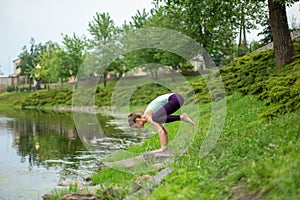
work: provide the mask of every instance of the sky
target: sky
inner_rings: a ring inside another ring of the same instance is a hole
[[[62,39],[61,33],[71,35],[74,33],[79,36],[88,35],[88,23],[93,20],[93,16],[98,12],[100,13],[107,12],[114,21],[115,25],[120,26],[126,21],[131,21],[131,17],[137,13],[137,9],[142,11],[145,8],[147,12],[153,7],[152,0],[0,0],[0,70],[6,74],[10,74],[13,73],[13,60],[17,58],[22,51],[24,45],[30,46],[30,39],[34,38],[36,44],[41,43],[43,44],[49,40],[60,43]]]
[[[93,16],[97,13],[107,12],[114,21],[116,26],[120,26],[126,21],[131,21],[131,17],[137,13],[137,10],[142,10],[145,8],[147,12],[153,7],[152,0],[0,0],[0,70],[6,74],[13,74],[13,60],[17,58],[22,51],[22,47],[29,44],[31,38],[35,39],[36,44],[51,41],[60,43],[62,39],[61,33],[71,35],[74,33],[79,36],[88,35],[88,23],[93,20]],[[300,2],[287,9],[288,13],[288,20],[292,15],[296,17],[300,24]],[[246,37],[249,40],[258,40],[256,30]]]

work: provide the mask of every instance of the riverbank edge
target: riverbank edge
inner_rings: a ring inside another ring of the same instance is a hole
[[[176,188],[178,183],[174,178],[179,176],[184,183],[190,181],[184,174],[195,173],[194,178],[199,178],[200,179],[205,178],[206,181],[217,181],[216,185],[226,186],[225,190],[218,188],[210,192],[226,192],[221,194],[233,198],[242,195],[246,197],[255,192],[255,197],[259,196],[264,197],[271,195],[271,194],[277,196],[276,192],[279,191],[273,184],[273,180],[268,178],[271,169],[274,174],[275,172],[285,165],[281,166],[279,161],[272,165],[272,156],[266,161],[257,154],[252,154],[258,156],[252,158],[253,160],[244,159],[242,155],[244,154],[246,149],[242,150],[238,144],[239,143],[243,146],[247,144],[254,145],[259,145],[255,151],[269,152],[268,148],[273,148],[277,146],[276,142],[272,141],[267,138],[270,133],[275,134],[280,142],[285,139],[285,134],[282,130],[279,132],[275,129],[264,136],[261,132],[265,133],[266,131],[264,126],[270,126],[279,122],[283,122],[288,123],[288,119],[290,114],[286,114],[280,117],[272,119],[267,119],[257,118],[259,113],[263,110],[273,107],[275,105],[263,105],[263,102],[254,100],[253,97],[235,93],[233,96],[228,96],[228,100],[231,105],[229,110],[236,109],[234,116],[230,116],[228,119],[231,128],[227,127],[222,134],[226,135],[225,140],[218,144],[221,146],[228,145],[227,140],[231,140],[230,145],[234,146],[231,148],[240,154],[238,157],[245,167],[239,168],[234,172],[227,174],[228,166],[234,167],[238,166],[233,163],[227,164],[226,155],[228,160],[233,160],[234,156],[228,157],[230,155],[235,155],[232,153],[220,152],[216,149],[215,153],[217,157],[211,156],[215,159],[220,158],[217,163],[213,160],[209,159],[202,159],[198,161],[193,158],[190,154],[193,150],[189,151],[185,158],[181,158],[168,167],[174,170],[174,174],[168,176],[164,182],[164,187],[166,187],[166,192],[159,186],[154,186],[155,192],[152,199],[159,197],[161,198],[174,195],[172,187]],[[107,187],[105,190],[105,185],[98,181],[98,189],[94,190],[92,194],[98,195],[110,191],[120,192],[117,187]],[[94,176],[101,176],[105,179],[107,175],[111,175],[115,178],[122,179],[122,172],[114,171],[112,175],[102,168],[101,170],[97,172]],[[219,169],[222,170],[216,174],[220,174],[224,173],[222,178],[219,180],[219,175],[215,177],[214,176],[205,174],[207,169],[212,170],[214,165],[220,166],[222,162],[225,165]],[[138,180],[138,176],[144,177],[148,174],[138,174],[140,175],[130,177],[131,182],[126,185],[126,187],[134,187],[135,180]],[[201,171],[201,172],[198,176],[196,171],[182,171],[192,167],[194,164],[188,164],[185,169],[186,164],[185,159],[190,162],[195,163],[195,168]],[[279,146],[277,151],[279,152],[283,151],[290,152],[290,141],[289,145]],[[265,137],[266,141],[270,142],[270,146],[260,146],[259,143]],[[257,175],[265,177],[263,184],[256,181]],[[248,183],[240,182],[239,176],[245,177],[250,182]],[[240,128],[243,133],[237,130],[235,134],[240,133],[233,138],[231,131]],[[87,189],[77,188],[77,193],[86,193]],[[207,117],[204,121],[201,118],[202,126],[206,126],[205,124],[209,122]],[[274,175],[275,182],[286,176],[284,173],[281,178]],[[236,112],[241,109],[245,109],[250,113],[242,112]],[[242,192],[238,191],[236,187],[243,187]],[[240,113],[237,121],[235,115],[235,114]],[[299,146],[299,142],[294,140],[295,145]],[[143,150],[138,144],[135,148]],[[282,161],[283,163],[288,162],[294,162],[288,159],[287,161]],[[280,154],[279,160],[285,158]],[[202,134],[204,132],[199,130],[198,134]],[[69,194],[72,190],[66,191],[64,192]],[[294,118],[299,111],[296,113],[292,114]],[[266,124],[260,128],[258,127],[262,124]],[[182,190],[183,194],[190,196]],[[211,188],[210,186],[206,186],[207,189]],[[205,167],[206,163],[210,167]],[[264,169],[265,165],[269,168]],[[196,191],[191,190],[192,194]],[[241,139],[245,139],[244,143]],[[290,157],[289,153],[288,155],[283,155]],[[57,199],[61,198],[61,194]],[[206,107],[204,112],[207,112]],[[256,132],[251,133],[251,130]],[[251,154],[248,155],[251,159]],[[241,141],[237,143],[236,140]],[[300,161],[295,160],[296,163]],[[294,165],[287,165],[292,167]],[[131,194],[124,194],[127,196]],[[150,174],[153,176],[156,174]],[[74,189],[74,186],[70,187]],[[259,193],[254,191],[260,191]],[[207,190],[206,194],[209,194]],[[182,173],[183,175],[178,175]]]
[[[100,184],[94,185],[85,185],[79,181],[72,181],[62,185],[68,189],[54,189],[50,192],[46,193],[42,196],[43,200],[71,198],[84,198],[88,197],[93,198],[101,197],[97,195],[97,190],[105,188],[106,187]],[[165,176],[166,176],[174,171],[170,168],[165,167],[159,168],[153,173],[152,171],[151,175],[147,174],[142,175],[132,182],[132,187],[134,187],[135,192],[130,195],[132,199],[136,195],[140,195],[147,196],[151,195],[153,187],[160,185]],[[100,107],[94,106],[76,107],[70,106],[48,106],[46,107],[28,107],[22,109],[34,109],[49,110],[67,112],[80,112],[92,114],[99,114],[107,116],[125,115],[125,113],[113,113],[111,107],[104,106]],[[100,168],[105,169],[114,169],[114,167],[104,165]],[[133,146],[139,149],[140,143]],[[106,191],[110,192],[110,188],[106,188]],[[144,148],[140,148],[141,153]],[[117,189],[113,189],[116,191],[118,192]],[[162,160],[163,163],[166,160]],[[112,195],[109,192],[108,195]]]

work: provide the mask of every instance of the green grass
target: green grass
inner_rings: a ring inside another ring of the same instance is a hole
[[[29,94],[25,93],[14,92],[12,93],[4,93],[0,94],[0,98],[1,106],[13,106],[16,102],[24,100],[28,95]]]
[[[300,139],[299,112],[285,114],[274,119],[259,118],[260,113],[268,109],[273,106],[266,107],[263,102],[257,100],[253,97],[249,96],[243,96],[239,93],[235,93],[227,98],[227,111],[226,122],[222,133],[212,151],[205,158],[200,158],[199,152],[209,126],[210,120],[210,108],[209,104],[204,104],[200,112],[201,117],[200,121],[200,129],[197,133],[189,149],[187,154],[177,158],[173,164],[169,165],[174,171],[171,175],[168,175],[160,186],[154,188],[153,196],[149,199],[223,199],[255,196],[264,199],[300,199],[300,157],[298,156],[300,152]],[[105,168],[93,175],[93,184],[101,184],[104,189],[97,191],[100,195],[108,188],[117,188],[120,192],[120,198],[125,196],[133,192],[133,188],[132,184],[142,173],[133,174],[109,168]],[[154,135],[142,145],[129,148],[128,152],[142,152],[159,147],[158,135]],[[167,128],[170,134],[170,138],[174,137],[180,122],[173,124],[167,124]],[[150,172],[151,176],[157,172]]]
[[[204,132],[199,132],[188,154],[180,158],[173,166],[174,173],[167,178],[163,185],[159,186],[153,194],[152,199],[181,199],[181,197],[186,197],[186,199],[221,199],[243,197],[254,194],[261,198],[272,199],[300,199],[300,194],[299,179],[300,173],[299,168],[300,160],[299,156],[300,150],[300,143],[299,138],[300,134],[299,117],[299,112],[284,115],[279,117],[275,120],[259,118],[259,113],[267,108],[260,102],[251,97],[247,96],[242,97],[239,93],[232,96],[228,97],[227,118],[222,134],[219,139],[217,144],[207,157],[200,159],[199,152]],[[207,126],[209,123],[208,118],[202,126]]]

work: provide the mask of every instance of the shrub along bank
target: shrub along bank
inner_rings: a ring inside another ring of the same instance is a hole
[[[221,69],[220,72],[226,87],[226,91],[230,94],[237,91],[246,95],[248,94],[253,95],[260,100],[264,100],[265,105],[274,104],[275,106],[262,113],[262,116],[272,117],[278,114],[282,114],[288,112],[292,112],[300,108],[300,40],[294,42],[295,52],[294,62],[281,67],[281,72],[277,73],[275,67],[275,60],[273,54],[273,50],[269,50],[254,54],[250,54],[240,58],[235,62],[228,66]]]
[[[261,114],[264,117],[271,117],[288,112],[292,112],[300,108],[300,40],[294,42],[295,50],[294,62],[282,67],[280,73],[277,73],[275,67],[275,60],[273,54],[273,50],[269,50],[244,56],[231,63],[231,64],[220,69],[219,72],[213,71],[206,71],[205,77],[216,76],[220,73],[228,96],[234,92],[239,92],[245,95],[253,95],[259,100],[263,100],[266,106],[270,104],[275,105]],[[72,102],[73,87],[68,87],[55,89],[30,92],[18,92],[4,93],[0,95],[0,106],[33,107],[49,107],[59,105],[70,106]],[[147,84],[137,88],[132,97],[131,105],[143,105],[148,103],[158,95],[169,91],[168,89],[158,84]],[[111,103],[111,97],[116,81],[110,81],[105,88],[101,83],[96,87],[95,102],[95,106],[109,106]],[[210,102],[210,95],[204,79],[200,76],[196,77],[187,77],[197,97],[198,101],[203,103]],[[186,95],[191,92],[189,88],[181,88],[178,86],[179,91],[186,92]],[[126,93],[126,88],[122,91]]]

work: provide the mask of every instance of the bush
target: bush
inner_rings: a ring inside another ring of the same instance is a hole
[[[247,55],[238,59],[238,60],[225,67],[220,70],[226,89],[227,93],[230,94],[236,91],[240,92],[246,95],[250,94],[255,96],[260,100],[264,100],[266,105],[274,104],[274,107],[264,112],[261,116],[268,117],[272,117],[281,114],[294,111],[300,108],[300,67],[300,40],[294,42],[295,52],[294,61],[288,65],[282,66],[280,74],[276,72],[274,54],[273,50],[269,50],[257,53]]]
[[[7,92],[12,92],[16,91],[16,89],[14,85],[10,85],[8,86],[7,87]]]

